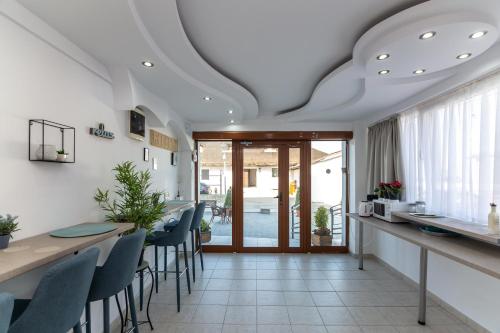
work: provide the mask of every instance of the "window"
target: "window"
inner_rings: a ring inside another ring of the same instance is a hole
[[[210,178],[209,173],[209,169],[202,169],[201,172],[201,180],[209,180]]]
[[[402,154],[405,178],[405,192],[409,202],[420,200],[426,201],[427,211],[481,223],[487,223],[487,216],[490,202],[500,203],[500,76],[488,78],[456,92],[444,98],[424,104],[400,115],[400,126]]]
[[[272,168],[272,177],[274,178],[278,177],[278,168]]]

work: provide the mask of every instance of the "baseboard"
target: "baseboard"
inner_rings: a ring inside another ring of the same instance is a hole
[[[430,291],[427,291],[428,296],[432,301],[436,303],[449,312],[478,333],[490,333],[492,332],[482,326],[478,323],[471,319],[448,303],[435,294]],[[392,273],[411,285],[418,289],[419,284],[402,273],[380,258],[373,254],[364,254],[363,258],[373,259],[382,265]],[[358,258],[359,255],[351,254],[353,257]]]

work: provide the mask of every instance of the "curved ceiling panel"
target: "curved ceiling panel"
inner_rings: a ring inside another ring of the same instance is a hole
[[[316,119],[353,120],[393,106],[430,87],[443,80],[459,73],[460,66],[478,58],[498,42],[500,19],[500,2],[492,0],[479,0],[472,2],[465,0],[456,0],[452,2],[429,1],[398,13],[375,25],[360,38],[353,49],[353,59],[331,73],[318,84],[308,104],[280,116],[295,121]],[[333,97],[338,94],[356,97],[342,103]],[[432,32],[431,38],[423,39],[419,37],[427,32]],[[357,84],[360,80],[364,83],[361,90]],[[462,59],[456,58],[463,54],[468,55]],[[377,59],[380,55],[385,55],[384,59]]]
[[[351,57],[353,47],[360,35],[377,22],[391,15],[395,12],[421,2],[412,0],[389,0],[365,1],[361,7],[356,1],[326,0],[259,0],[245,1],[223,0],[212,1],[200,0],[178,1],[179,12],[188,37],[201,55],[218,70],[250,90],[258,98],[260,115],[268,115],[297,108],[307,103],[319,81],[328,73]]]

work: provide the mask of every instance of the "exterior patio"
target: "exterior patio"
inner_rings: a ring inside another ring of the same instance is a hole
[[[278,214],[276,210],[276,201],[272,198],[250,198],[245,199],[244,220],[244,247],[278,247]],[[211,223],[211,241],[206,245],[231,245],[232,239],[232,222],[229,217],[224,218],[217,216],[213,217],[211,208],[207,205],[204,215],[204,220]],[[339,211],[329,215],[329,228],[333,220],[334,229],[332,246],[342,245],[344,226],[342,215]],[[291,229],[292,219],[297,226],[301,219],[292,213],[292,208],[290,208],[289,213],[290,228],[289,233],[290,247],[300,247],[299,230],[297,227],[293,236],[292,235]],[[318,207],[323,206],[329,209],[330,205],[323,203],[313,202],[313,211],[312,216],[314,216],[314,212]],[[214,199],[214,195],[207,195],[199,197],[202,200],[207,200],[210,204]],[[313,217],[311,224],[311,230],[315,229]],[[218,205],[222,206],[223,198],[217,201]],[[293,197],[289,200],[293,203]]]

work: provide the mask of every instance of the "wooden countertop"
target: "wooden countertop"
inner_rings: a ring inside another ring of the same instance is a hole
[[[2,282],[44,265],[105,240],[112,237],[123,233],[134,228],[134,223],[117,223],[118,228],[112,231],[102,234],[91,236],[72,238],[59,238],[51,236],[47,233],[24,239],[10,243],[8,248],[0,251],[0,282]]]
[[[166,205],[165,214],[171,214],[179,211],[185,209],[192,207],[194,205],[194,201],[184,200],[168,200],[170,201],[166,201]]]
[[[486,225],[481,225],[456,219],[447,217],[430,218],[416,217],[407,212],[393,212],[392,214],[403,219],[425,225],[437,227],[473,238],[482,241],[496,245],[500,245],[500,233],[492,233]]]
[[[358,214],[350,213],[349,217],[368,225],[372,226],[383,231],[414,244],[425,248],[433,252],[494,277],[500,279],[500,247],[487,243],[461,236],[453,237],[442,237],[432,236],[424,233],[419,230],[417,225],[409,223],[391,223],[372,217],[360,217]]]

